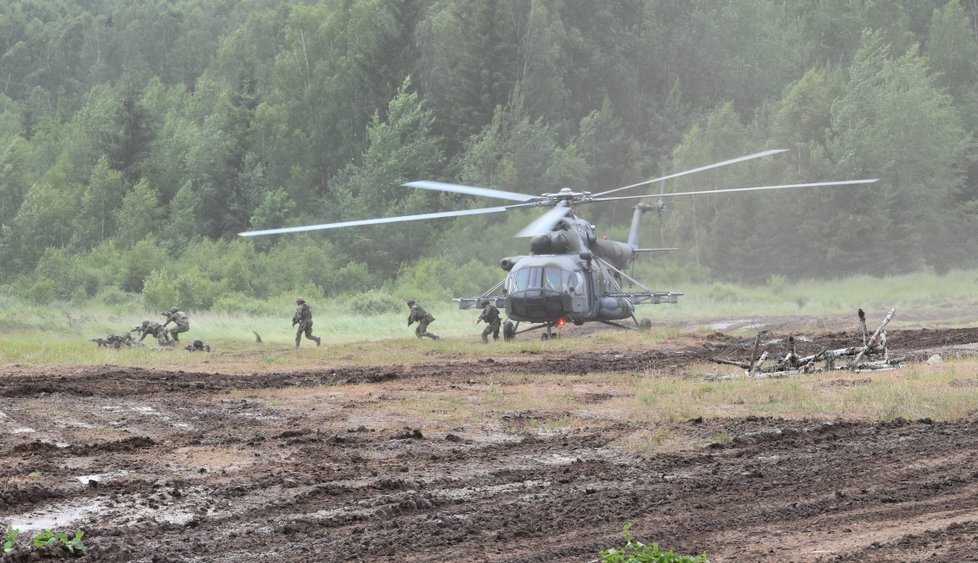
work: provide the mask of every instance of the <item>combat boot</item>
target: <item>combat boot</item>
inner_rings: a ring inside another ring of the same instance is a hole
[[[489,343],[488,342],[488,338],[486,335],[482,335],[482,342],[485,344]]]
[[[299,349],[301,338],[300,336],[297,336],[295,340],[295,347]]]
[[[317,347],[319,347],[321,343],[321,338],[319,337],[314,337],[315,341]]]

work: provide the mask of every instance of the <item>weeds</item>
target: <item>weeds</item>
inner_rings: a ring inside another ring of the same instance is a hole
[[[17,529],[9,527],[6,530],[4,537],[4,541],[2,550],[4,555],[12,553],[15,549],[16,539],[21,532]]]
[[[624,525],[623,534],[627,543],[622,549],[610,548],[600,553],[601,559],[604,563],[709,563],[705,553],[697,556],[677,555],[672,550],[663,552],[657,544],[647,545],[634,539],[630,532],[632,523]]]
[[[57,547],[59,543],[66,549],[71,556],[78,556],[86,554],[87,550],[82,541],[85,532],[81,530],[77,531],[74,536],[69,536],[69,534],[64,532],[53,532],[49,530],[45,530],[33,538],[33,543],[35,547],[42,548],[46,547],[51,548]]]

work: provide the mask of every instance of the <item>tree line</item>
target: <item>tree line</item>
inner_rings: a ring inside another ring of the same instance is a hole
[[[404,181],[431,179],[537,194],[565,187],[596,192],[770,148],[790,149],[784,155],[670,181],[662,189],[677,191],[878,177],[878,186],[677,199],[644,226],[644,241],[681,249],[644,267],[680,270],[688,276],[738,281],[892,273],[976,265],[970,250],[978,240],[978,174],[973,140],[978,123],[978,2],[919,0],[332,0],[297,2],[276,0],[9,0],[0,14],[0,263],[0,284],[36,299],[91,298],[104,290],[140,292],[188,278],[186,293],[216,294],[197,305],[210,306],[225,292],[251,299],[311,287],[328,296],[394,283],[430,269],[440,287],[491,283],[498,258],[527,250],[510,236],[533,217],[525,214],[385,225],[288,237],[241,240],[243,230],[487,206],[474,198],[403,189]],[[580,209],[602,232],[623,237],[630,212],[626,204]]]

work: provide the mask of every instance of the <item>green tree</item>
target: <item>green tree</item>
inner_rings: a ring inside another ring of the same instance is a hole
[[[157,236],[162,229],[164,212],[160,204],[157,192],[146,180],[141,180],[122,200],[116,215],[116,222],[118,226],[116,238],[124,245],[130,246],[150,236]]]
[[[331,187],[336,195],[335,203],[332,208],[340,211],[348,218],[365,218],[389,215],[413,214],[431,211],[437,200],[435,195],[400,187],[403,183],[425,177],[442,166],[442,154],[438,137],[431,133],[433,115],[423,107],[417,93],[410,91],[411,81],[406,78],[398,93],[389,103],[386,121],[377,112],[367,132],[370,144],[362,159],[363,165],[353,164],[347,166]],[[370,271],[393,274],[403,261],[417,256],[417,249],[425,247],[434,234],[432,226],[414,223],[389,226],[374,226],[336,234],[350,255],[366,257]]]
[[[942,8],[935,9],[928,34],[925,53],[933,69],[939,73],[938,83],[945,87],[954,99],[969,130],[973,132],[978,130],[978,42],[968,16],[958,0],[951,0]]]
[[[837,211],[826,225],[825,240],[830,242],[829,266],[835,270],[851,271],[865,268],[877,272],[897,272],[927,264],[944,269],[956,258],[953,228],[959,226],[959,217],[951,198],[961,187],[963,158],[969,148],[969,140],[948,95],[937,88],[933,77],[928,73],[927,62],[912,49],[898,59],[891,59],[879,33],[866,33],[849,72],[850,76],[846,94],[833,104],[832,139],[828,146],[838,174],[849,177],[879,176],[883,185],[878,190],[861,190],[836,194]]]
[[[128,188],[120,172],[110,168],[107,158],[103,157],[98,162],[93,170],[87,187],[82,195],[79,211],[74,221],[74,231],[72,240],[75,247],[89,249],[102,243],[115,234],[117,211],[122,204]]]

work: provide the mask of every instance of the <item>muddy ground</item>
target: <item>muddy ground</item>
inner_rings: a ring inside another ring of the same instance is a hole
[[[0,365],[0,524],[22,530],[19,548],[2,561],[21,561],[51,553],[28,549],[25,539],[41,530],[84,530],[89,559],[104,561],[595,561],[602,549],[620,545],[623,524],[632,523],[637,538],[688,554],[707,552],[712,561],[978,561],[978,404],[973,418],[951,422],[908,420],[880,423],[840,419],[699,418],[674,422],[669,430],[699,445],[673,452],[642,455],[619,446],[640,428],[615,416],[613,406],[623,391],[602,374],[634,374],[640,377],[686,377],[688,365],[718,357],[745,359],[751,338],[698,332],[648,350],[608,350],[597,353],[519,353],[475,360],[443,359],[421,364],[372,367],[329,366],[284,373],[194,373],[111,366],[66,368]],[[978,338],[978,329],[904,329],[889,333],[890,352],[920,362],[934,353],[966,356]],[[542,409],[494,410],[486,397],[542,382],[574,398],[576,425],[561,425],[572,413]],[[799,353],[854,345],[853,332],[800,334]],[[477,418],[456,418],[459,404],[488,404]],[[858,385],[872,374],[839,376],[839,385]]]

